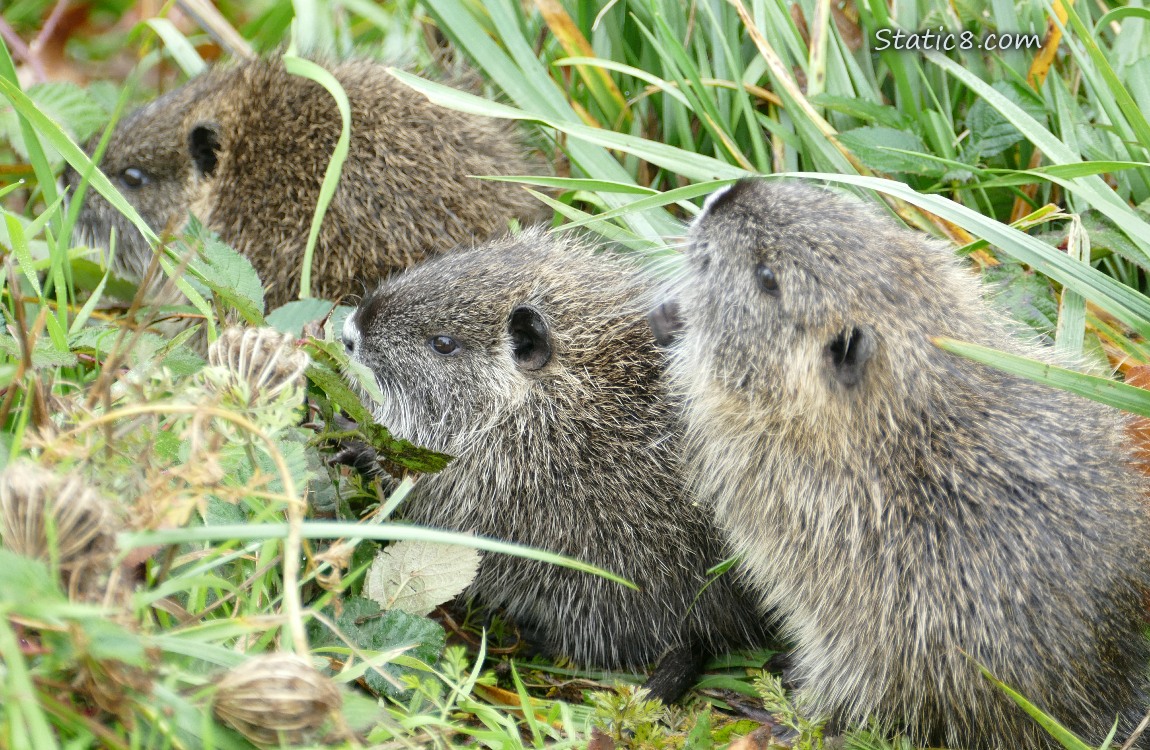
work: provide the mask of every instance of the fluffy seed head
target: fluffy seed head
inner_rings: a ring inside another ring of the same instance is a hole
[[[244,390],[251,404],[271,402],[287,390],[295,391],[303,386],[304,374],[310,362],[309,355],[295,346],[292,338],[269,328],[252,328],[230,327],[208,348],[208,364],[228,369],[232,383]]]
[[[65,583],[74,591],[87,585],[93,577],[107,570],[115,550],[115,523],[106,500],[82,478],[75,474],[59,475],[30,461],[23,460],[10,465],[0,476],[0,512],[2,516],[4,545],[9,549],[26,556],[47,561],[52,558],[53,546],[51,537],[54,533],[56,558]]]
[[[332,714],[340,709],[343,700],[338,688],[332,680],[318,672],[307,660],[293,654],[275,653],[256,656],[229,671],[219,680],[213,708],[217,716],[253,742],[262,746],[279,746],[282,741],[292,745],[303,744],[315,739],[317,733]]]

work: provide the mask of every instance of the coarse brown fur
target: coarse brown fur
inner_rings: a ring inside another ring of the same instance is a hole
[[[850,723],[872,719],[917,741],[959,748],[1035,748],[1056,746],[1031,718],[981,675],[971,658],[1092,743],[1101,741],[1118,716],[1120,740],[1147,709],[1148,652],[1141,595],[1150,585],[1149,528],[1143,483],[1131,470],[1121,415],[1107,407],[985,367],[937,348],[930,337],[947,336],[1058,363],[1050,348],[1022,342],[983,299],[980,285],[949,249],[873,213],[859,203],[809,185],[747,180],[712,198],[692,229],[681,306],[686,328],[674,361],[687,402],[688,449],[700,498],[712,500],[754,582],[796,643],[794,671],[814,709]]]
[[[677,411],[666,390],[665,353],[657,346],[644,315],[650,285],[638,271],[571,238],[532,230],[497,242],[435,257],[391,279],[366,298],[344,327],[344,340],[354,357],[373,371],[385,397],[376,417],[399,436],[457,457],[441,473],[421,478],[404,506],[408,518],[425,525],[465,531],[565,554],[619,573],[640,586],[639,592],[582,572],[510,556],[486,554],[470,594],[488,606],[501,608],[549,654],[568,656],[583,666],[642,668],[670,648],[686,648],[680,657],[763,641],[756,601],[727,573],[706,587],[706,570],[728,555],[717,528],[683,490]],[[445,336],[458,348],[442,355],[432,345]],[[667,700],[683,689],[664,686],[654,691]]]
[[[266,286],[266,298],[272,307],[293,299],[298,292],[303,256],[323,177],[339,136],[341,120],[334,97],[317,83],[288,73],[279,59],[260,59],[211,69],[125,118],[115,128],[100,166],[155,232],[182,227],[190,211],[252,262]],[[351,105],[351,138],[339,184],[322,225],[313,259],[312,294],[330,299],[362,292],[364,279],[378,279],[443,247],[504,232],[512,218],[531,223],[546,217],[542,205],[516,184],[479,181],[472,176],[538,173],[516,131],[502,122],[440,108],[392,77],[381,62],[357,59],[325,65],[343,86]],[[129,222],[100,196],[89,190],[76,229],[78,239],[104,246],[113,227],[117,236],[116,269],[138,278],[147,267],[153,251]],[[80,178],[69,170],[65,180],[74,187]]]

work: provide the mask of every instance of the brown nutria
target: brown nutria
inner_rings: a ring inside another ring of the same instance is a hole
[[[304,251],[324,174],[340,133],[340,116],[332,95],[315,82],[288,73],[279,59],[261,59],[215,67],[125,118],[115,128],[101,162],[101,168],[156,232],[183,225],[190,211],[252,262],[266,286],[266,300],[274,307],[297,295]],[[530,222],[544,218],[543,206],[518,185],[477,180],[472,176],[523,174],[537,171],[515,129],[497,121],[440,108],[393,78],[380,62],[358,59],[326,65],[343,86],[351,106],[351,138],[340,181],[321,228],[313,261],[312,294],[330,299],[363,291],[362,280],[379,278],[440,248],[506,231],[510,218]],[[147,267],[153,251],[128,221],[94,191],[89,190],[75,230],[80,241],[107,245],[110,229],[117,230],[117,270],[138,277]],[[69,169],[64,180],[74,186],[80,178]]]
[[[980,285],[948,249],[871,212],[860,203],[808,185],[747,179],[712,197],[691,230],[685,283],[678,299],[685,325],[671,367],[686,399],[686,442],[693,485],[702,501],[711,500],[754,582],[795,643],[794,673],[816,710],[847,724],[871,719],[918,742],[973,749],[1056,746],[1037,724],[979,672],[975,660],[1065,725],[1097,743],[1121,716],[1119,731],[1129,732],[1146,707],[1148,651],[1141,594],[1150,584],[1150,528],[1141,480],[1132,471],[1120,413],[1064,392],[1047,388],[945,352],[930,337],[948,336],[1055,363],[1050,349],[1022,342],[983,299]]]
[[[466,531],[569,555],[623,575],[641,588],[637,591],[585,573],[510,556],[486,555],[469,594],[484,605],[501,609],[545,652],[569,657],[581,665],[609,668],[644,666],[670,651],[648,684],[655,696],[670,702],[687,688],[708,652],[765,640],[756,601],[729,573],[707,585],[707,570],[728,556],[717,527],[683,491],[677,411],[666,389],[665,351],[658,347],[644,314],[650,286],[641,272],[572,238],[532,230],[481,246],[434,257],[390,279],[366,298],[345,324],[343,337],[350,354],[373,371],[386,399],[375,416],[398,436],[456,457],[441,473],[421,477],[404,506],[410,520],[431,526]]]

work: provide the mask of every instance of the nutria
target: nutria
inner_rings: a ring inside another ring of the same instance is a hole
[[[1119,716],[1121,737],[1146,710],[1148,651],[1141,594],[1150,586],[1149,526],[1143,483],[1132,471],[1120,413],[1065,392],[1041,386],[943,351],[930,339],[944,335],[1055,363],[1061,360],[1047,347],[1023,342],[984,300],[979,283],[949,249],[872,212],[856,201],[807,185],[746,179],[713,196],[691,229],[684,282],[678,299],[685,327],[671,367],[686,399],[687,446],[693,487],[714,509],[762,595],[794,640],[794,674],[815,711],[849,724],[871,719],[916,741],[970,749],[1056,746],[1037,724],[980,673],[975,660],[1072,730],[1099,743]]]
[[[252,262],[266,286],[266,299],[273,307],[296,297],[306,243],[321,184],[341,128],[335,100],[320,84],[288,73],[279,59],[259,59],[214,67],[118,122],[101,161],[101,168],[155,231],[182,227],[190,211]],[[437,248],[505,232],[511,219],[534,223],[544,217],[543,206],[518,185],[475,180],[473,176],[537,173],[518,132],[501,122],[440,108],[396,80],[381,63],[362,58],[326,65],[349,96],[352,120],[349,153],[319,235],[313,263],[312,294],[330,299],[363,291],[362,280],[374,280],[414,262]],[[75,229],[79,241],[106,245],[112,227],[117,236],[116,270],[139,278],[152,258],[152,250],[130,223],[95,192],[89,190]],[[80,178],[68,169],[64,181],[74,187]]]
[[[666,389],[665,352],[656,343],[644,313],[651,286],[640,271],[573,238],[533,230],[481,246],[436,256],[394,277],[366,298],[344,326],[344,341],[351,355],[373,371],[385,397],[376,417],[396,435],[456,457],[441,473],[421,477],[403,507],[408,518],[420,524],[474,533],[569,555],[620,574],[641,587],[636,591],[586,573],[510,556],[486,555],[469,593],[479,603],[503,610],[542,652],[569,657],[582,666],[640,668],[671,651],[648,685],[656,697],[673,701],[689,684],[709,652],[764,641],[756,601],[729,572],[707,586],[707,570],[729,556],[716,525],[683,491],[677,410]]]

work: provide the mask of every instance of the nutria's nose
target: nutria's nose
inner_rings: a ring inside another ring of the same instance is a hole
[[[350,355],[354,355],[359,337],[359,335],[354,323],[354,312],[346,318],[342,329],[341,336],[346,352]]]

